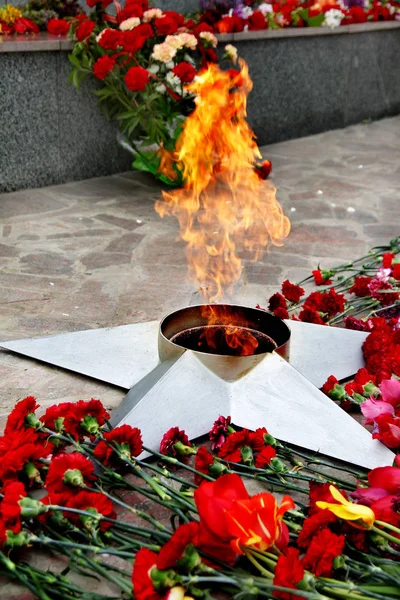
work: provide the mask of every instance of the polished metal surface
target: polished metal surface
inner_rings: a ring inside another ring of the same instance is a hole
[[[200,362],[196,353],[189,350],[174,361],[167,361],[146,377],[146,381],[134,386],[113,414],[113,424],[127,424],[140,427],[146,447],[158,449],[162,435],[172,426],[178,426],[186,431],[191,439],[205,434],[219,415],[231,415],[234,424],[252,429],[265,426],[271,434],[284,441],[348,462],[368,468],[393,464],[394,454],[380,443],[372,438],[371,434],[277,354],[271,353],[244,377],[232,383],[226,382]]]
[[[67,369],[129,390],[158,365],[158,334],[160,325],[158,321],[151,322],[120,326],[113,328],[95,329],[43,337],[0,342],[0,347],[10,351]],[[321,387],[329,375],[334,374],[339,380],[351,377],[360,368],[364,366],[361,346],[367,335],[362,332],[292,321],[285,321],[291,330],[290,353],[290,363],[317,387]]]
[[[227,315],[231,326],[244,326],[268,335],[276,344],[276,352],[284,358],[289,360],[289,354],[291,331],[284,321],[265,311],[254,308],[222,304],[213,304],[212,308],[213,312],[213,323],[217,325],[226,324]],[[187,329],[200,326],[207,326],[209,322],[207,314],[210,305],[196,305],[174,311],[165,317],[160,324],[158,339],[159,356],[161,361],[180,357],[186,349],[172,341],[175,335]],[[267,353],[263,353],[246,356],[236,356],[215,354],[199,351],[193,351],[199,361],[204,364],[207,368],[226,381],[232,382],[244,376],[264,359]]]

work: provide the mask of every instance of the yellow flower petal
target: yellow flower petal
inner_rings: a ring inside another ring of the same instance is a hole
[[[338,517],[344,520],[351,521],[356,521],[360,524],[354,523],[351,524],[355,527],[365,529],[369,529],[373,526],[375,519],[375,515],[371,508],[360,504],[356,504],[349,501],[333,486],[330,486],[330,491],[334,499],[340,503],[332,503],[321,501],[316,501],[316,507],[329,510]]]

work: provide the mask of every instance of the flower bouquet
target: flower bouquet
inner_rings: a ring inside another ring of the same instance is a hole
[[[195,77],[199,68],[203,67],[209,62],[217,62],[216,52],[217,40],[210,25],[197,23],[174,11],[163,11],[158,8],[148,8],[147,0],[127,0],[123,9],[119,3],[114,3],[115,14],[109,14],[106,9],[111,2],[96,3],[92,0],[87,3],[96,9],[90,18],[81,15],[74,23],[71,32],[77,40],[70,58],[73,68],[71,79],[76,88],[86,76],[93,76],[102,84],[96,91],[100,104],[109,118],[116,120],[123,137],[122,142],[134,155],[133,167],[153,174],[165,184],[175,186],[182,185],[182,166],[176,162],[173,152],[185,119],[194,109],[194,95],[186,87]]]
[[[114,598],[135,598],[139,600],[212,598],[217,597],[243,598],[320,599],[394,599],[399,597],[400,518],[398,496],[400,485],[400,462],[368,472],[342,467],[336,472],[329,460],[295,451],[277,441],[263,426],[254,432],[234,429],[228,417],[219,417],[211,428],[208,442],[196,449],[179,427],[172,427],[162,438],[159,451],[152,451],[143,446],[140,429],[125,425],[111,429],[107,411],[98,400],[50,406],[39,418],[35,398],[28,397],[18,403],[10,414],[0,445],[1,500],[0,505],[0,573],[20,582],[41,600],[60,599],[105,600],[110,597],[99,592],[101,582],[113,583]],[[61,572],[33,565],[29,555],[39,549],[63,559],[65,568]],[[91,577],[90,590],[82,582],[82,576]],[[139,458],[144,450],[152,456],[147,462]]]

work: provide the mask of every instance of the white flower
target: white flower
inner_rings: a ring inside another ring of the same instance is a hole
[[[185,47],[191,50],[195,50],[198,42],[197,43],[197,38],[192,34],[187,33],[183,32],[185,33],[180,33],[179,35],[173,36],[167,36],[166,41],[170,37],[178,38],[181,44],[180,48]]]
[[[154,19],[162,17],[163,13],[161,9],[157,8],[153,8],[148,10],[144,12],[143,17],[143,22],[149,22]]]
[[[269,13],[273,13],[273,8],[272,4],[269,4],[265,2],[264,2],[258,6],[258,9],[264,16]]]
[[[165,39],[165,43],[178,50],[180,50],[183,46],[184,45],[182,40],[179,35],[167,35]]]
[[[171,71],[170,70],[166,76],[166,80],[169,86],[174,90],[180,89],[181,87],[181,82],[179,78]]]
[[[216,37],[213,33],[206,31],[204,31],[200,33],[199,37],[201,38],[213,47],[216,47],[218,43],[218,41]]]
[[[242,11],[246,18],[250,17],[253,13],[253,9],[249,6],[245,6],[242,10]]]
[[[166,62],[166,66],[168,69],[172,69],[174,67],[174,63],[175,62],[171,61],[167,63]]]
[[[329,9],[325,14],[325,18],[321,26],[325,26],[330,28],[333,29],[339,26],[341,22],[345,15],[342,11],[335,9]]]
[[[125,20],[120,23],[119,28],[121,31],[125,31],[132,30],[139,25],[141,21],[138,17],[132,17]]]
[[[152,64],[148,69],[148,71],[154,74],[157,74],[159,72],[160,68],[160,66],[156,64]]]
[[[159,84],[155,86],[155,91],[161,94],[165,94],[166,93],[166,89],[164,85],[165,84]]]
[[[228,56],[228,59],[232,61],[234,63],[236,63],[238,58],[238,52],[236,47],[231,44],[229,44],[225,46],[225,51]]]
[[[152,58],[156,60],[165,63],[169,63],[176,54],[177,50],[165,42],[161,44],[156,44],[153,49]]]

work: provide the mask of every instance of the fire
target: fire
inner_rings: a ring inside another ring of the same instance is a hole
[[[261,180],[253,167],[261,156],[252,130],[246,120],[247,97],[252,88],[252,84],[246,63],[239,59],[240,70],[221,71],[216,64],[211,64],[188,86],[188,90],[196,95],[196,108],[186,120],[177,144],[175,160],[183,165],[185,184],[183,188],[169,192],[163,192],[163,200],[156,201],[156,209],[160,216],[173,215],[179,220],[181,238],[186,242],[186,253],[191,274],[199,283],[206,301],[214,302],[222,298],[225,290],[230,287],[240,278],[242,271],[242,256],[257,261],[271,243],[279,246],[290,231],[290,224],[275,196],[275,188],[268,182]]]

